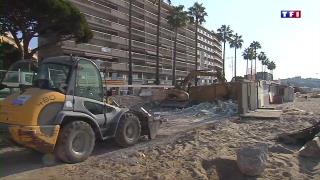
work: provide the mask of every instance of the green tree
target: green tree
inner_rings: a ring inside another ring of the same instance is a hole
[[[219,41],[222,41],[223,43],[223,73],[222,73],[224,78],[225,76],[225,46],[226,42],[230,42],[232,35],[233,32],[228,24],[228,27],[227,25],[223,25],[217,30],[217,34]]]
[[[21,58],[19,50],[14,46],[13,45],[6,42],[2,42],[4,43],[0,43],[0,69],[3,70],[7,70],[10,66],[12,64]]]
[[[237,49],[238,49],[242,48],[243,40],[241,35],[239,35],[236,33],[237,34],[233,35],[230,41],[230,48],[234,48],[235,52],[234,51],[235,55],[234,70],[234,77],[238,76],[237,75],[236,69],[237,69],[236,63],[237,59]]]
[[[160,40],[161,32],[160,34],[161,18],[161,5],[163,1],[164,0],[155,0],[154,2],[155,4],[158,3],[157,10],[157,39],[156,56],[156,79],[155,84],[158,85],[160,84],[160,76],[159,71],[160,67],[159,66],[160,58],[159,54],[160,44]],[[168,4],[171,4],[171,0],[167,0]]]
[[[69,1],[63,0],[0,0],[0,34],[5,35],[8,31],[12,35],[19,50],[22,58],[30,58],[37,51],[41,48],[49,46],[57,42],[74,38],[77,43],[84,42],[88,42],[88,40],[92,38],[92,33],[84,17],[77,8],[74,7]],[[45,43],[30,51],[29,49],[29,44],[32,38],[42,36],[45,35],[50,35],[50,42]]]
[[[257,61],[257,49],[261,49],[261,46],[259,42],[257,41],[253,41],[250,45],[250,47],[254,50],[254,54],[255,66],[255,72],[257,72],[256,59]],[[252,69],[251,70],[252,72]]]
[[[190,18],[190,22],[194,24],[195,24],[195,70],[199,69],[198,68],[198,29],[199,25],[200,25],[205,22],[205,18],[207,15],[207,11],[206,13],[205,8],[202,3],[200,4],[197,2],[195,2],[193,6],[188,9],[188,13]],[[197,83],[198,79],[199,78],[195,77],[195,84],[197,87]]]
[[[188,13],[185,11],[184,10],[184,6],[182,5],[178,5],[180,6],[173,6],[171,10],[170,9],[169,14],[167,17],[167,21],[168,23],[172,28],[174,32],[174,40],[173,59],[172,78],[172,85],[176,85],[176,75],[176,53],[177,39],[178,29],[186,26],[189,21]]]

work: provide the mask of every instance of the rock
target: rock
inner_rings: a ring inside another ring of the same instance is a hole
[[[133,157],[140,157],[145,158],[146,156],[144,153],[140,152],[136,151],[138,152],[134,152],[133,155],[132,153]]]
[[[270,152],[275,153],[289,154],[293,154],[294,152],[291,150],[284,147],[280,145],[274,145],[270,147],[269,150]]]
[[[265,144],[259,144],[255,146],[249,146],[240,148],[237,152],[237,164],[241,172],[246,175],[251,176],[257,176],[261,174],[264,170],[266,167],[268,150],[268,146]]]
[[[286,144],[296,144],[297,142],[297,140],[296,139],[289,136],[291,134],[287,133],[283,133],[283,134],[278,135],[277,139],[278,141],[283,143]]]
[[[317,135],[314,139],[306,143],[299,151],[299,155],[305,157],[319,158],[320,156],[320,137],[318,136]]]

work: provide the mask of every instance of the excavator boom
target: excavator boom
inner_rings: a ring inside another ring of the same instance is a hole
[[[226,82],[226,80],[222,75],[220,71],[213,72],[206,70],[195,70],[191,72],[190,72],[181,83],[179,88],[185,90],[186,88],[186,87],[191,80],[198,76],[212,76],[212,77],[216,76],[219,83],[220,82]]]

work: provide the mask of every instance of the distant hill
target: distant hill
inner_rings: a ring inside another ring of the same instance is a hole
[[[297,77],[285,79],[282,79],[280,80],[281,84],[285,85],[289,85],[301,87],[319,88],[320,88],[320,79],[312,78],[302,78],[299,76]]]

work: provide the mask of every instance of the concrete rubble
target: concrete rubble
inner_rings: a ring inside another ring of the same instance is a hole
[[[173,115],[175,116],[196,117],[205,116],[209,118],[210,117],[229,117],[234,115],[237,114],[238,110],[238,105],[232,101],[231,100],[229,101],[217,101],[216,103],[212,103],[206,102],[195,105],[182,109],[177,109],[159,112],[155,112],[154,114],[160,116],[169,116]]]
[[[247,146],[240,148],[237,152],[237,164],[241,172],[249,176],[257,176],[261,174],[263,174],[262,173],[266,167],[268,152],[268,146],[265,144],[259,144],[255,146]]]
[[[320,158],[320,133],[317,135],[316,135],[314,139],[306,143],[299,151],[299,155],[304,157],[319,158]]]

